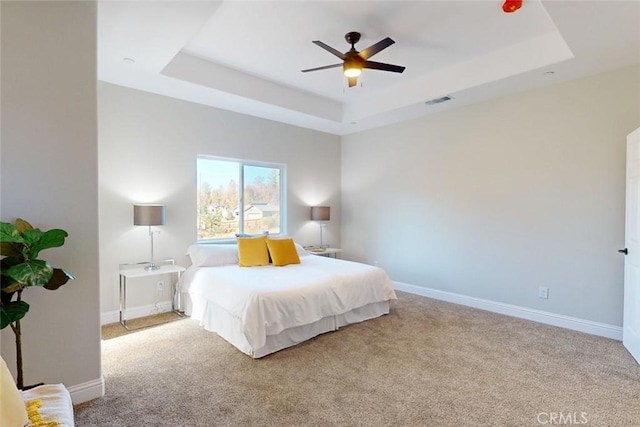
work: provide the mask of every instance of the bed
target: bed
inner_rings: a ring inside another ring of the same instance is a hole
[[[245,267],[238,266],[238,247],[233,244],[223,245],[192,245],[188,252],[193,264],[183,275],[180,286],[185,313],[202,325],[205,329],[216,333],[246,354],[254,358],[259,358],[302,342],[323,333],[336,330],[346,325],[378,317],[389,313],[390,301],[396,298],[392,283],[384,270],[370,265],[309,254],[300,245],[295,244],[300,263],[279,267],[272,265]]]

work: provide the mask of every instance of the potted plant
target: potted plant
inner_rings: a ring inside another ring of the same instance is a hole
[[[23,377],[21,327],[20,320],[29,312],[29,304],[22,300],[22,293],[25,288],[37,286],[52,290],[57,289],[68,281],[74,279],[74,276],[59,268],[54,268],[47,262],[38,258],[39,253],[45,249],[63,246],[68,233],[60,229],[52,229],[44,232],[22,219],[16,219],[15,224],[0,221],[0,253],[3,257],[0,262],[0,268],[1,288],[0,297],[1,330],[9,325],[15,334],[17,369],[17,385],[20,389],[24,388]]]

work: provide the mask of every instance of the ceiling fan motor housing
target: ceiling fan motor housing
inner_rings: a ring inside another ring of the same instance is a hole
[[[345,35],[345,37],[346,41],[353,46],[354,45],[360,40],[361,36],[362,35],[358,32],[350,32]]]

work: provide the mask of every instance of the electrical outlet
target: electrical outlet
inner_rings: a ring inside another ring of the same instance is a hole
[[[544,299],[548,299],[549,289],[548,287],[540,286],[539,289],[539,295],[538,293],[539,298]]]
[[[164,288],[164,281],[158,281],[157,284],[157,289],[158,291],[162,291]]]

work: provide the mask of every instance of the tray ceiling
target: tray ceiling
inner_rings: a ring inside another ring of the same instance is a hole
[[[99,2],[99,80],[340,135],[351,133],[458,107],[524,90],[601,72],[640,62],[640,2],[622,2],[592,1],[524,1],[523,7],[512,15],[502,12],[500,1],[351,1],[291,2],[257,1]],[[365,69],[356,87],[348,88],[340,67],[303,74],[302,69],[340,63],[339,59],[311,42],[318,39],[344,53],[350,48],[343,36],[350,31],[359,31],[363,36],[355,48],[361,50],[386,37],[391,37],[396,43],[376,55],[372,60],[407,66],[402,74]],[[447,95],[453,99],[433,106],[424,102]]]

